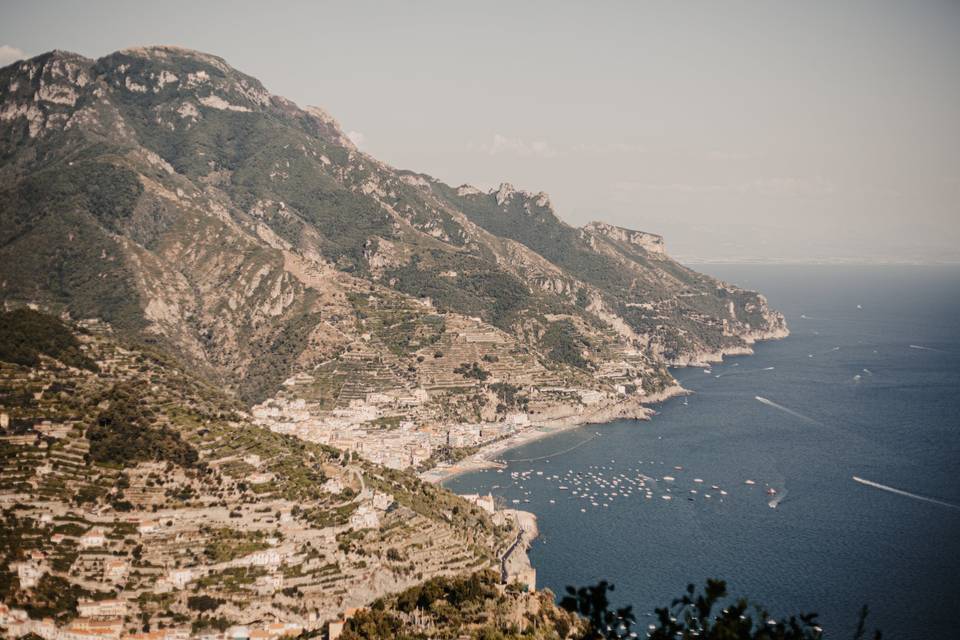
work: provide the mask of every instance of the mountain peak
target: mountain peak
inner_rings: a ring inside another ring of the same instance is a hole
[[[489,191],[491,194],[495,194],[498,206],[502,206],[515,196],[519,196],[527,200],[534,200],[536,206],[552,210],[552,206],[550,202],[548,194],[541,192],[534,193],[516,188],[510,183],[501,183],[498,189]]]
[[[150,45],[126,48],[109,55],[119,54],[129,56],[146,58],[154,60],[171,61],[179,59],[190,59],[201,62],[214,67],[226,74],[235,71],[223,58],[201,51],[173,45]]]

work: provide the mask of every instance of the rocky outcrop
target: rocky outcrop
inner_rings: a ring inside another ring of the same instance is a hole
[[[637,246],[646,251],[653,254],[665,254],[665,249],[662,236],[646,232],[631,230],[601,222],[592,222],[584,227],[586,231],[607,237],[613,240]]]

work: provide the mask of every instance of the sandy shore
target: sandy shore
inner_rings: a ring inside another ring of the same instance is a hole
[[[509,437],[482,447],[477,453],[464,459],[453,465],[440,465],[419,475],[423,480],[436,483],[463,474],[487,468],[495,468],[500,466],[495,460],[508,450],[566,431],[591,424],[601,424],[620,419],[631,419],[648,420],[656,412],[648,406],[679,395],[685,395],[690,393],[678,385],[673,385],[658,393],[648,395],[633,401],[626,401],[604,405],[586,410],[581,413],[546,420],[526,428]]]

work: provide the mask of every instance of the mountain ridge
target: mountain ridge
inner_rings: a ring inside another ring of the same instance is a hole
[[[128,48],[93,60],[67,52],[52,52],[0,69],[0,172],[7,186],[0,193],[0,218],[7,230],[0,235],[0,295],[6,308],[31,304],[75,318],[102,318],[122,333],[165,349],[253,406],[306,403],[309,419],[336,423],[335,410],[362,409],[355,417],[439,425],[502,422],[518,404],[503,403],[491,385],[509,385],[540,416],[584,413],[597,405],[623,405],[625,415],[637,415],[645,397],[660,393],[672,383],[665,366],[726,352],[743,353],[755,339],[786,335],[786,325],[763,297],[696,273],[668,258],[661,236],[597,222],[574,228],[557,217],[547,194],[522,191],[505,182],[488,193],[464,184],[455,188],[422,173],[392,168],[356,148],[332,116],[319,107],[301,108],[214,56],[173,46]],[[379,393],[394,399],[369,412],[370,398]],[[301,418],[277,426],[300,432]]]

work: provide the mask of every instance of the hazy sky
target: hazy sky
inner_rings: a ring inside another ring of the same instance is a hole
[[[613,2],[303,2],[14,2],[0,1],[0,63],[58,48],[96,57],[133,44],[174,44],[211,52],[262,81],[272,92],[331,111],[367,152],[394,165],[426,172],[452,183],[491,187],[504,180],[531,191],[547,190],[561,218],[578,225],[594,219],[665,234],[669,251],[686,259],[822,259],[960,261],[960,1]]]

